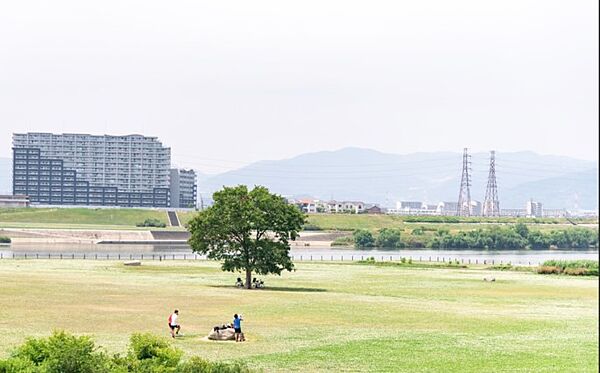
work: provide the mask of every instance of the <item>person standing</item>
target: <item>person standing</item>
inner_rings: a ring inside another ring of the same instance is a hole
[[[170,331],[172,338],[175,338],[179,333],[180,328],[181,328],[178,322],[179,311],[177,309],[169,316],[168,320],[168,324],[170,329]]]
[[[241,342],[245,339],[244,338],[241,327],[242,316],[237,314],[234,314],[233,324],[235,336],[235,341],[237,342]]]

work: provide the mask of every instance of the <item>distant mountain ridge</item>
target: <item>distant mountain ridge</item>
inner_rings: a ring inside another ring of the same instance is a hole
[[[413,200],[434,203],[441,201],[455,201],[458,196],[463,154],[451,152],[435,152],[403,154],[393,154],[359,148],[345,148],[335,151],[326,151],[303,154],[289,159],[260,161],[238,169],[215,175],[198,173],[198,188],[205,202],[209,200],[212,193],[225,185],[264,185],[274,192],[287,196],[311,196],[321,199],[360,200],[393,207],[398,200]],[[598,209],[598,162],[582,160],[562,156],[542,155],[531,152],[498,152],[496,156],[496,172],[501,208],[522,208],[529,198],[542,202],[545,208]],[[483,201],[488,174],[489,153],[472,153],[472,179],[471,194],[473,199]],[[12,190],[12,158],[0,158],[0,194],[10,194]]]
[[[384,153],[368,149],[352,148],[303,154],[289,159],[273,161],[260,161],[233,171],[207,177],[198,187],[206,196],[224,185],[265,185],[275,192],[288,196],[309,195],[322,199],[338,199],[361,200],[393,207],[397,200],[413,200],[433,203],[441,201],[455,201],[458,196],[462,163],[462,153],[444,152],[414,153],[405,155]],[[496,171],[501,207],[522,208],[530,197],[539,201],[549,208],[567,208],[598,209],[597,180],[598,163],[561,156],[541,155],[531,152],[511,152],[496,154]],[[489,153],[473,153],[472,158],[472,199],[483,201],[488,175]]]

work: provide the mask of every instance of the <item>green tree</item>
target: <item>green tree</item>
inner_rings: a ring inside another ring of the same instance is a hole
[[[383,248],[399,248],[401,245],[401,234],[400,230],[393,228],[384,228],[379,231],[376,241],[376,246]]]
[[[367,230],[363,229],[358,229],[353,232],[353,236],[354,242],[356,248],[369,248],[374,246],[375,242],[375,240],[371,232]]]
[[[295,240],[305,221],[305,215],[296,207],[288,204],[283,197],[270,193],[266,187],[258,186],[250,191],[243,184],[235,187],[226,187],[213,194],[214,205],[198,213],[189,223],[188,228],[191,234],[189,244],[195,252],[206,254],[209,259],[223,260],[222,269],[230,272],[245,271],[246,287],[251,288],[252,272],[264,275],[271,273],[280,275],[283,270],[291,271],[294,267],[289,254],[289,242]]]
[[[524,223],[520,222],[514,226],[515,231],[522,237],[526,239],[527,239],[528,235],[529,235],[529,231],[528,227]]]

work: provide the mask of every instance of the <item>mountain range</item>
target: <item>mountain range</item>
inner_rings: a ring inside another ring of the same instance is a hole
[[[457,201],[462,169],[462,153],[440,152],[402,154],[391,154],[363,148],[345,148],[337,151],[326,151],[304,154],[288,159],[272,161],[260,161],[232,171],[205,177],[197,188],[205,197],[225,185],[265,185],[275,192],[290,197],[312,197],[321,199],[354,200],[376,203],[392,208],[398,200],[410,200],[434,203],[441,201]],[[546,208],[598,209],[598,162],[582,160],[562,156],[542,155],[531,152],[496,153],[496,175],[500,203],[503,208],[523,208],[527,200],[532,199],[542,202]],[[471,194],[473,199],[480,201],[484,199],[489,170],[489,153],[474,153],[471,157]]]
[[[462,170],[462,153],[436,152],[404,154],[391,154],[363,148],[345,148],[340,150],[308,153],[287,159],[256,162],[238,169],[214,175],[199,173],[198,190],[205,200],[209,200],[212,193],[225,185],[265,185],[272,191],[288,197],[311,197],[320,199],[357,200],[393,207],[396,201],[411,200],[433,203],[457,200]],[[562,156],[542,155],[531,152],[496,153],[496,177],[501,208],[523,208],[527,200],[532,199],[543,203],[544,208],[598,209],[598,165],[596,161],[581,160]],[[471,194],[473,199],[483,201],[489,170],[489,153],[473,153],[471,157]],[[12,186],[11,167],[13,161],[9,158],[0,158],[0,193],[10,193]]]

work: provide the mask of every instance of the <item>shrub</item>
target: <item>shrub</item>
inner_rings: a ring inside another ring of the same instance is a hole
[[[569,275],[581,276],[582,275],[589,275],[589,273],[588,269],[584,268],[566,268],[563,273]]]
[[[569,275],[598,275],[598,261],[590,260],[547,260],[539,267],[538,272],[543,274],[552,273],[563,273]],[[549,272],[550,268],[554,268],[556,272]]]
[[[424,234],[424,230],[423,227],[419,227],[421,228],[416,228],[412,230],[411,235],[418,236],[422,235]]]
[[[158,219],[154,218],[147,218],[141,223],[137,223],[136,226],[139,227],[158,227],[162,228],[166,227],[166,224]]]
[[[384,228],[379,230],[377,238],[375,244],[376,247],[383,248],[397,248],[401,247],[401,234],[400,230],[392,228]]]
[[[375,240],[371,232],[367,230],[362,229],[358,229],[353,232],[353,234],[354,244],[356,248],[370,248],[374,246],[375,242]]]
[[[38,370],[35,364],[30,361],[20,358],[11,358],[6,360],[0,360],[0,373],[20,373],[24,372],[29,373],[33,373]]]
[[[529,234],[529,230],[527,226],[524,223],[520,222],[516,224],[515,223],[514,229],[520,236],[526,239],[527,238]]]
[[[420,235],[414,236],[415,235],[411,235],[409,236],[403,237],[400,247],[420,248],[429,247],[431,246],[431,238],[428,236],[424,235]]]
[[[4,236],[0,236],[0,243],[11,243],[11,238]]]
[[[124,357],[116,355],[111,358],[103,352],[98,350],[93,341],[88,337],[78,337],[62,332],[55,332],[49,338],[29,339],[15,351],[9,359],[0,361],[0,373],[116,373],[215,373],[247,373],[251,371],[243,364],[239,363],[209,362],[199,357],[193,357],[187,361],[181,362],[182,352],[172,347],[167,340],[150,334],[132,334],[128,354]]]
[[[537,272],[540,274],[559,274],[563,271],[562,270],[560,267],[552,266],[539,266]]]
[[[555,266],[563,268],[579,268],[598,269],[598,261],[590,260],[548,260],[541,265],[548,266]]]
[[[375,258],[372,256],[370,257],[369,257],[364,260],[358,261],[359,264],[375,264],[376,262]]]
[[[401,263],[404,263],[402,264],[406,263],[406,258],[405,257],[401,257]]]
[[[130,343],[129,357],[139,361],[151,361],[145,364],[165,366],[166,367],[175,367],[179,362],[183,353],[179,350],[170,346],[169,342],[163,338],[147,333],[140,334],[136,333],[131,336]]]
[[[2,363],[5,372],[29,371],[33,372],[37,371],[47,373],[80,373],[109,372],[111,365],[110,358],[98,349],[90,338],[86,336],[77,337],[61,331],[53,333],[50,337],[37,339],[29,339],[15,351],[12,358]]]

